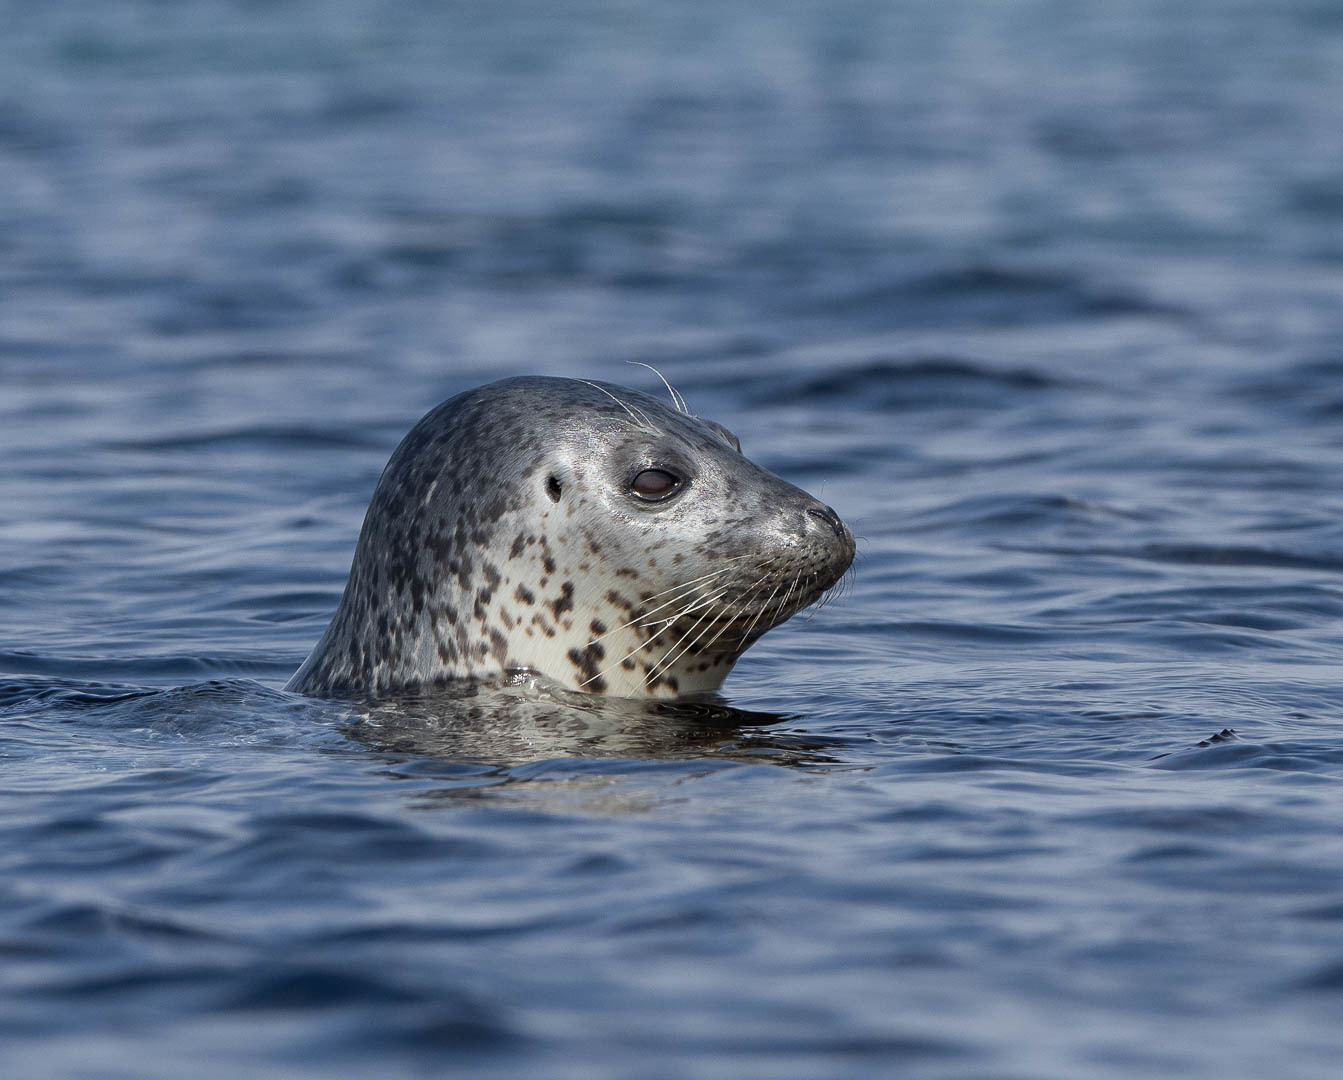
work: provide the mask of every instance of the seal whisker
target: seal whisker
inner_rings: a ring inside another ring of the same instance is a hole
[[[649,647],[668,627],[664,626],[624,656],[608,665],[578,684],[579,690],[585,687],[590,683],[604,678],[631,659],[640,652]]]
[[[775,586],[770,595],[752,620],[743,634],[737,651],[744,650],[748,638],[761,617],[767,609],[783,583],[779,582]]]
[[[649,616],[662,609],[685,600],[688,596],[699,592],[699,583],[718,577],[727,572],[732,568],[725,566],[700,577],[656,594],[650,595],[646,600],[651,600],[670,592],[677,592],[678,594],[650,609],[643,611],[632,619],[591,639],[587,644],[591,645],[632,626],[645,626],[654,625],[663,619],[656,619],[651,622],[644,622]],[[734,562],[738,560],[728,560]]]
[[[762,578],[757,578],[755,583],[737,600],[737,609],[742,612],[740,622],[733,618],[733,625],[740,626],[745,620],[745,614],[757,596],[763,591],[767,583],[767,575]],[[736,650],[739,657],[742,650],[739,642]]]
[[[638,644],[631,650],[623,656],[609,664],[578,684],[578,688],[581,689],[590,683],[606,676],[631,659],[640,652],[647,648],[673,624],[674,620],[671,620]]]
[[[642,624],[641,628],[648,628],[652,626],[659,626],[658,630],[650,636],[647,640],[636,652],[650,644],[655,637],[659,636],[668,629],[687,616],[720,599],[721,593],[696,603],[689,607],[678,612],[672,616],[646,624]]]
[[[772,572],[767,571],[744,589],[742,594],[737,600],[734,606],[739,610],[747,608],[754,599],[764,588],[768,583]],[[704,646],[706,650],[721,637],[727,631],[737,624],[735,617],[729,617],[724,620],[724,625],[709,643]],[[737,653],[741,651],[739,646]]]
[[[707,596],[702,595],[688,606],[669,618],[660,619],[649,625],[654,625],[658,622],[674,623],[685,616],[694,612],[721,599],[732,587],[730,583],[717,588],[714,592]]]
[[[588,645],[597,643],[621,631],[632,627],[645,628],[666,621],[667,617],[649,618],[655,613],[669,606],[681,603],[689,598],[697,598],[702,595],[698,585],[684,589],[677,595],[650,609],[641,612],[632,619],[589,640]],[[670,617],[672,622],[681,615],[677,614]]]
[[[687,415],[691,415],[684,397],[670,384],[662,372],[652,365],[645,362],[635,361],[625,361],[629,364],[644,367],[653,372],[661,380],[668,391],[678,412]]]
[[[714,585],[714,592],[707,596],[700,592],[690,605],[671,617],[664,616],[646,623],[642,622],[634,624],[640,627],[645,627],[668,621],[673,622],[699,609],[707,603],[715,602],[732,589],[731,582],[726,585]],[[678,600],[682,600],[686,597],[679,597]]]
[[[721,575],[732,568],[725,565],[708,573],[656,593],[650,594],[641,600],[645,603],[671,592],[678,592],[695,585]],[[741,556],[724,561],[728,563],[732,563],[749,556]]]
[[[823,592],[820,603],[823,607],[846,595],[856,578],[855,573],[851,565],[835,584]]]
[[[659,434],[663,433],[651,421],[643,411],[635,408],[598,384],[585,380],[579,380],[604,394],[623,408],[635,423],[635,427],[650,434]]]
[[[649,595],[646,600],[654,599],[667,593],[679,590],[686,586],[720,574],[731,568],[729,565],[744,559],[754,557],[754,553],[748,553],[743,555],[737,556],[722,560],[723,565],[716,569],[698,577]]]
[[[733,624],[733,620],[728,618],[710,640],[703,645],[701,652],[706,652],[714,645]],[[748,602],[752,595],[765,584],[770,576],[768,572],[759,578],[748,588],[743,602]],[[687,648],[687,650],[693,648],[699,644],[700,640],[712,625],[711,623]]]
[[[712,616],[712,608],[704,612],[700,617],[676,642],[671,645],[661,659],[650,668],[646,677],[646,682],[651,683],[661,676],[693,646],[712,624],[712,622],[693,640],[688,640],[703,623]]]
[[[687,653],[697,648],[704,637],[713,627],[714,623],[711,619],[696,636],[673,655],[676,645],[665,655],[657,674],[663,674]],[[701,654],[707,651],[723,634],[733,624],[730,618],[723,621],[722,625],[709,641],[698,649]],[[680,639],[684,642],[706,617],[713,614],[710,610]],[[649,678],[653,677],[655,672],[649,671]]]
[[[806,620],[810,621],[815,618],[816,614],[826,606],[832,598],[829,591],[823,591],[807,612]],[[807,586],[804,586],[804,590],[811,587],[811,583],[815,580],[816,575],[813,573],[806,575]]]
[[[787,609],[796,588],[801,582],[802,575],[799,573],[790,585],[788,590],[775,612],[776,617]]]
[[[713,646],[733,624],[732,619],[725,619],[717,633],[702,646],[702,652],[708,652]]]
[[[728,584],[707,597],[700,597],[688,607],[667,618],[656,621],[664,623],[660,628],[623,657],[604,668],[578,685],[580,689],[589,683],[608,674],[640,652],[652,645],[654,641],[678,621],[702,607],[713,603],[728,591],[732,587]]]
[[[847,571],[836,584],[830,588],[823,591],[817,603],[813,608],[809,617],[843,596],[852,582],[852,573]]]
[[[787,610],[789,602],[797,585],[801,578],[801,573],[794,577],[787,590],[776,606],[772,607],[769,624],[765,627],[766,631],[776,625],[780,614]]]
[[[745,612],[767,584],[770,575],[766,573],[759,578],[748,587],[739,598],[736,605],[738,610]],[[729,627],[739,624],[735,618],[728,622]],[[735,651],[739,654],[744,648],[739,644]],[[746,618],[743,613],[742,619]]]

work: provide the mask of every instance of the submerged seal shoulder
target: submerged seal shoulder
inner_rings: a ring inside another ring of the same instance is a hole
[[[636,697],[671,697],[716,690],[744,650],[768,630],[815,601],[840,578],[854,557],[854,538],[832,509],[741,455],[737,439],[724,427],[637,391],[605,383],[549,377],[519,377],[496,382],[453,397],[428,413],[404,438],[381,475],[363,523],[345,591],[329,628],[287,687],[311,695],[385,695],[458,680],[530,670],[576,690]]]

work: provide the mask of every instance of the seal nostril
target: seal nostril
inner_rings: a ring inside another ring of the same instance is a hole
[[[819,504],[808,509],[808,514],[815,517],[828,524],[837,537],[843,537],[845,529],[842,521],[834,510],[828,506]]]

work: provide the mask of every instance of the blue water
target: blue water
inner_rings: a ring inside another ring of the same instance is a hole
[[[431,1077],[664,1078],[1331,1078],[1343,1053],[1343,16],[1325,0],[852,3],[205,2],[0,4],[0,1075],[36,1080]],[[421,414],[450,394],[506,374],[551,373],[660,387],[629,359],[657,363],[697,410],[737,431],[749,455],[837,507],[861,539],[855,573],[840,598],[770,634],[739,664],[717,705],[652,713],[621,705],[555,706],[492,693],[370,709],[303,699],[280,689],[323,630],[340,593],[366,502],[390,450]]]

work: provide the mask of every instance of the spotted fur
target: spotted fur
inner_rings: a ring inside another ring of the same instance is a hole
[[[344,596],[323,638],[290,682],[289,690],[320,696],[383,696],[457,680],[531,670],[572,689],[637,697],[671,697],[717,689],[743,651],[763,633],[820,597],[845,572],[855,552],[851,534],[831,509],[740,455],[739,443],[726,429],[639,392],[608,384],[529,376],[497,382],[454,397],[427,414],[397,447],[379,481],[363,524]],[[645,503],[629,491],[632,475],[655,466],[684,478],[681,490],[665,503]]]

